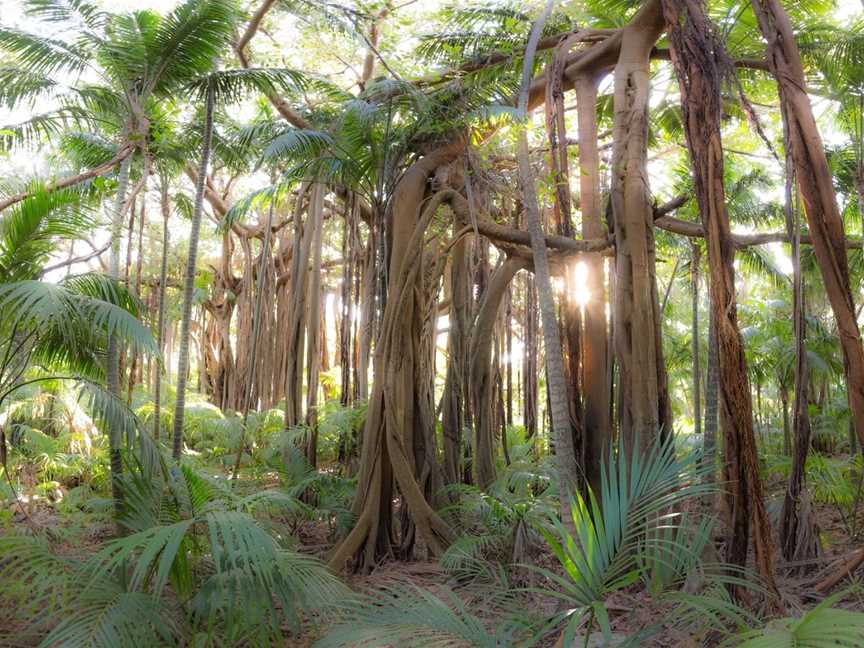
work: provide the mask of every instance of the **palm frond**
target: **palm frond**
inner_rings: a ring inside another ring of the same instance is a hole
[[[499,623],[494,632],[490,632],[477,617],[467,611],[464,603],[449,588],[438,588],[438,595],[411,583],[381,588],[360,601],[344,606],[344,619],[314,644],[315,648],[347,648],[359,645],[369,648],[382,648],[393,645],[409,648],[429,648],[436,646],[487,648],[510,644],[514,628]]]
[[[16,106],[25,105],[31,107],[40,99],[50,96],[58,86],[57,82],[47,75],[15,67],[2,67],[0,71],[0,104],[4,105],[9,108]]]
[[[167,93],[211,72],[215,59],[226,50],[233,39],[236,22],[240,15],[234,0],[186,0],[161,20],[154,38],[154,48],[160,55],[153,63],[153,68],[147,81],[154,92]]]

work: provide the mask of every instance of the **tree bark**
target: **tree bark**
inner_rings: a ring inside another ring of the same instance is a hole
[[[120,169],[117,192],[113,208],[111,232],[111,244],[109,262],[109,276],[117,282],[119,279],[120,247],[121,232],[123,224],[123,212],[126,201],[126,194],[132,158],[130,155],[123,158]],[[108,431],[110,460],[112,497],[114,501],[115,518],[119,519],[123,512],[123,494],[121,486],[123,467],[121,447],[123,438],[118,430],[112,428]],[[106,385],[109,392],[115,397],[120,398],[120,381],[119,348],[117,337],[112,335],[109,339],[107,352]]]
[[[584,379],[584,412],[583,457],[586,480],[595,493],[600,493],[601,471],[611,438],[609,367],[608,363],[609,347],[606,310],[605,261],[601,253],[589,253],[582,258],[587,270],[586,288],[589,298],[584,308],[584,334],[582,364]],[[599,78],[591,74],[582,74],[575,79],[578,118],[580,203],[583,239],[597,239],[606,235],[602,217],[599,150],[597,140],[597,95]]]
[[[173,430],[173,443],[172,456],[175,461],[179,461],[182,452],[186,389],[188,377],[191,315],[196,270],[198,241],[203,210],[204,188],[211,149],[213,126],[214,98],[214,88],[209,84],[205,100],[205,115],[201,158],[199,164],[189,241],[189,248],[183,290],[183,301],[179,347],[175,408]]]
[[[485,490],[495,479],[494,444],[496,426],[492,408],[498,404],[493,402],[493,382],[492,357],[493,331],[504,294],[511,281],[518,271],[526,266],[526,262],[518,258],[508,258],[494,272],[488,284],[470,339],[470,381],[475,427],[473,465],[475,485]]]
[[[552,429],[559,480],[561,515],[566,524],[571,526],[570,504],[578,486],[577,461],[573,440],[573,422],[571,416],[559,329],[552,288],[545,238],[541,223],[541,215],[535,185],[535,177],[530,161],[530,152],[526,128],[524,122],[519,130],[517,146],[517,157],[527,224],[531,238],[535,278],[537,288],[546,358],[547,384],[549,389]],[[543,14],[534,24],[525,54],[518,111],[523,120],[527,120],[529,85],[534,55],[543,26],[553,7],[555,0],[548,0]]]
[[[695,191],[706,236],[714,315],[717,321],[722,417],[726,454],[726,474],[729,480],[732,527],[727,547],[727,561],[743,567],[746,563],[751,525],[752,527],[757,570],[777,604],[779,597],[774,579],[773,542],[759,476],[758,455],[753,427],[753,412],[743,342],[738,326],[734,276],[734,250],[725,198],[723,153],[721,135],[722,102],[720,92],[723,74],[734,69],[712,31],[700,0],[662,0],[671,46],[670,50],[681,92],[685,132],[693,170]]]
[[[772,73],[777,80],[782,114],[786,128],[800,194],[803,201],[816,258],[837,325],[843,354],[849,406],[859,439],[864,443],[864,353],[851,290],[843,222],[837,205],[832,176],[807,92],[805,75],[791,23],[779,0],[751,0],[761,30],[768,43],[768,62]]]
[[[170,242],[170,231],[169,227],[170,207],[167,178],[162,176],[160,191],[161,195],[160,204],[163,221],[162,250],[158,291],[157,341],[160,357],[163,351],[165,332],[165,307],[168,255]],[[159,441],[161,434],[161,394],[162,370],[165,365],[164,360],[161,356],[154,372],[154,413],[153,434],[154,440]]]
[[[615,68],[612,185],[611,197],[616,245],[615,344],[620,370],[620,388],[618,396],[618,413],[621,438],[628,453],[638,446],[642,451],[652,446],[660,434],[671,433],[671,413],[668,398],[660,332],[660,318],[656,287],[653,227],[654,216],[647,179],[648,104],[650,85],[650,54],[665,25],[659,3],[648,2],[622,31],[620,54]]]

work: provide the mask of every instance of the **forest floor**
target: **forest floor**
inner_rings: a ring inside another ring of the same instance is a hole
[[[62,486],[56,492],[24,495],[0,511],[0,535],[10,528],[47,536],[56,554],[84,560],[96,553],[115,532],[107,503],[68,494]],[[353,590],[362,592],[395,585],[421,587],[435,594],[446,589],[455,592],[467,609],[492,627],[500,621],[501,606],[490,605],[490,593],[497,584],[488,582],[472,582],[447,571],[435,560],[399,561],[385,561],[369,573],[347,574],[344,579]],[[852,537],[849,530],[857,528],[839,506],[814,503],[813,510],[824,552],[812,564],[794,572],[783,568],[778,569],[778,582],[788,614],[798,614],[817,605],[824,597],[815,592],[812,586],[827,574],[837,570],[841,560],[860,548],[860,531]],[[642,646],[693,648],[712,643],[710,637],[690,635],[679,627],[674,604],[654,599],[640,583],[611,595],[606,604],[615,637],[625,637],[654,626],[655,632]],[[527,567],[510,568],[506,585],[519,593],[509,602],[540,616],[561,612],[549,598],[529,591],[539,585],[542,577]],[[324,559],[332,546],[332,532],[326,523],[305,521],[291,529],[298,550]],[[0,643],[5,648],[22,648],[37,645],[39,637],[26,636],[14,609],[0,607],[0,624],[7,638]],[[552,555],[540,545],[530,552],[529,561],[534,565],[560,573],[560,568]],[[286,629],[285,647],[308,648],[314,643],[322,627],[311,624],[303,637],[291,637]],[[864,596],[853,588],[848,596],[834,605],[864,611]],[[769,511],[780,510],[784,482],[770,483]],[[562,646],[559,634],[552,632],[538,645],[549,648]],[[863,576],[854,574],[835,589],[840,590],[861,582]],[[586,645],[581,637],[572,646]],[[589,646],[598,645],[593,634]],[[864,511],[857,511],[859,522],[864,516]],[[688,582],[683,589],[699,586]],[[595,631],[597,642],[602,636]],[[283,522],[274,518],[276,525]]]

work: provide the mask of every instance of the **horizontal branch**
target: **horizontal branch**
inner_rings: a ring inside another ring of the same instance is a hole
[[[110,171],[129,156],[135,149],[135,145],[127,144],[122,147],[114,158],[107,162],[82,173],[60,179],[45,185],[45,190],[49,192],[74,186],[96,177],[100,176]],[[20,202],[31,196],[33,192],[23,192],[8,197],[0,201],[0,211]]]
[[[662,216],[655,219],[655,226],[668,232],[692,238],[704,238],[704,230],[701,224],[683,220],[668,216]],[[732,240],[736,248],[742,248],[779,242],[784,243],[790,242],[787,232],[766,232],[764,233],[732,233]],[[864,248],[864,239],[852,239],[846,238],[846,248]],[[810,235],[802,234],[801,243],[807,245],[813,244]]]

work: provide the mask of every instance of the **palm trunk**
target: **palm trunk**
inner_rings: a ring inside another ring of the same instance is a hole
[[[577,487],[577,468],[562,350],[544,234],[541,223],[541,215],[536,191],[534,172],[530,163],[530,152],[526,128],[524,124],[519,130],[517,157],[526,213],[527,226],[530,234],[544,342],[552,424],[552,435],[555,445],[555,454],[560,483],[559,488],[562,520],[572,525],[568,507]],[[547,0],[544,13],[534,24],[525,55],[519,104],[519,114],[527,120],[528,93],[534,56],[541,32],[554,4],[554,0]]]
[[[141,201],[141,206],[139,215],[137,237],[137,253],[135,275],[135,294],[140,300],[141,296],[143,255],[143,235],[146,213],[146,179]],[[131,407],[133,393],[136,382],[138,382],[138,375],[140,371],[141,360],[141,356],[140,352],[136,352],[132,357],[129,374],[127,398],[127,405]]]
[[[691,293],[692,297],[691,308],[692,323],[691,327],[692,332],[693,378],[693,393],[694,432],[697,437],[702,434],[701,389],[701,374],[699,320],[699,268],[701,252],[698,244],[694,243],[692,247],[691,268]]]
[[[189,365],[190,329],[198,244],[203,208],[204,191],[211,148],[213,125],[214,99],[214,90],[211,83],[207,88],[205,102],[205,116],[201,156],[196,181],[196,190],[190,232],[188,257],[183,289],[183,302],[180,334],[175,407],[173,427],[173,444],[172,455],[175,461],[180,460],[182,450],[186,389]]]
[[[132,158],[130,154],[123,159],[119,172],[118,187],[113,210],[111,234],[111,245],[109,263],[109,274],[114,281],[119,281],[120,246],[124,207]],[[121,449],[122,436],[119,430],[112,427],[109,431],[109,444],[112,492],[115,510],[115,516],[119,519],[123,512],[123,495],[121,487],[123,468]],[[120,397],[120,381],[119,348],[117,337],[113,335],[109,338],[107,354],[106,382],[108,391],[115,397]]]
[[[157,345],[161,356],[163,350],[165,331],[165,306],[167,271],[168,256],[170,236],[169,224],[170,212],[167,178],[162,177],[161,186],[161,208],[163,220],[163,230],[162,253],[158,291]],[[153,438],[158,441],[161,435],[161,389],[163,360],[160,356],[159,362],[156,366],[154,388],[154,419]]]

